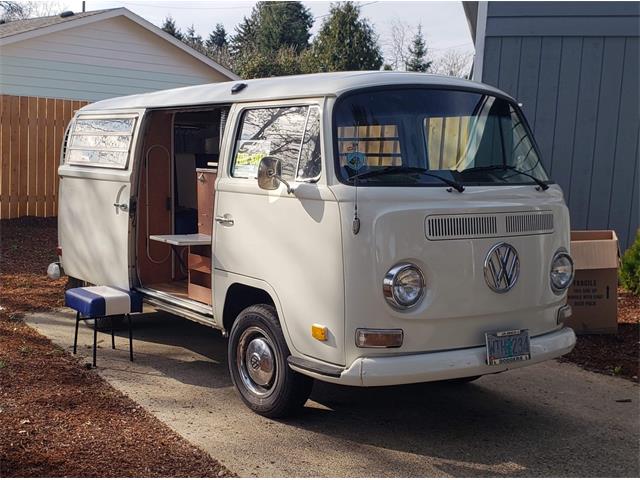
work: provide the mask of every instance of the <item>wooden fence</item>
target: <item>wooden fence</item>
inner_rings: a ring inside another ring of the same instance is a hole
[[[88,103],[83,101],[19,96],[0,95],[0,219],[4,219],[28,216],[48,217],[57,215],[58,169],[61,145],[66,127],[75,111]]]

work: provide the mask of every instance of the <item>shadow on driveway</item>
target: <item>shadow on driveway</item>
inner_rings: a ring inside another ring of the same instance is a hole
[[[210,446],[212,454],[242,475],[425,476],[437,475],[474,476],[638,476],[638,390],[632,383],[582,371],[574,366],[550,362],[481,379],[471,384],[462,385],[438,383],[369,388],[344,387],[316,381],[309,403],[297,418],[277,421],[267,420],[248,411],[232,387],[226,360],[227,341],[213,329],[165,313],[150,313],[134,317],[134,350],[137,368],[159,372],[178,386],[183,384],[185,399],[191,394],[188,388],[195,387],[203,405],[210,403],[218,408],[208,417],[198,417],[192,424],[207,423],[207,427],[188,427],[186,436],[196,443]],[[127,330],[120,328],[116,342],[124,350],[127,340]],[[256,464],[256,470],[239,468],[234,462],[244,465],[243,454]],[[170,400],[162,401],[167,419],[173,414]],[[631,402],[621,403],[614,401],[621,397],[632,398]],[[110,347],[104,332],[103,352]]]

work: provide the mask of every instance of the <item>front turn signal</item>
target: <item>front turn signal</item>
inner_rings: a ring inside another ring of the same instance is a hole
[[[312,324],[311,329],[311,333],[313,338],[320,341],[326,341],[328,337],[328,331],[327,327],[322,325],[316,324]]]
[[[402,346],[403,342],[403,330],[399,329],[368,329],[360,328],[356,330],[356,337],[355,342],[357,347],[364,348],[397,348]]]

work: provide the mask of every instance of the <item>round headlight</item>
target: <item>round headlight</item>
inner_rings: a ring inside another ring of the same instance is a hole
[[[558,251],[554,256],[552,261],[550,274],[551,286],[554,293],[559,294],[563,293],[570,285],[573,279],[574,273],[574,267],[573,262],[569,254],[564,251]]]
[[[423,296],[425,288],[424,276],[418,267],[409,263],[404,263],[395,266],[388,271],[383,281],[383,291],[385,298],[390,305],[397,309],[407,309],[416,305]]]

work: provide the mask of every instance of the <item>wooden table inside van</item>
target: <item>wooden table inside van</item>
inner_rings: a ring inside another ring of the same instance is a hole
[[[155,241],[171,245],[178,259],[189,272],[188,287],[188,298],[211,305],[211,268],[210,266],[211,258],[210,248],[212,239],[211,235],[200,233],[192,234],[164,235],[150,235],[149,239]],[[179,247],[189,247],[188,266],[185,266],[179,253],[176,249]]]
[[[175,246],[184,246],[211,245],[211,235],[196,233],[194,234],[161,235],[150,235],[148,239]]]

